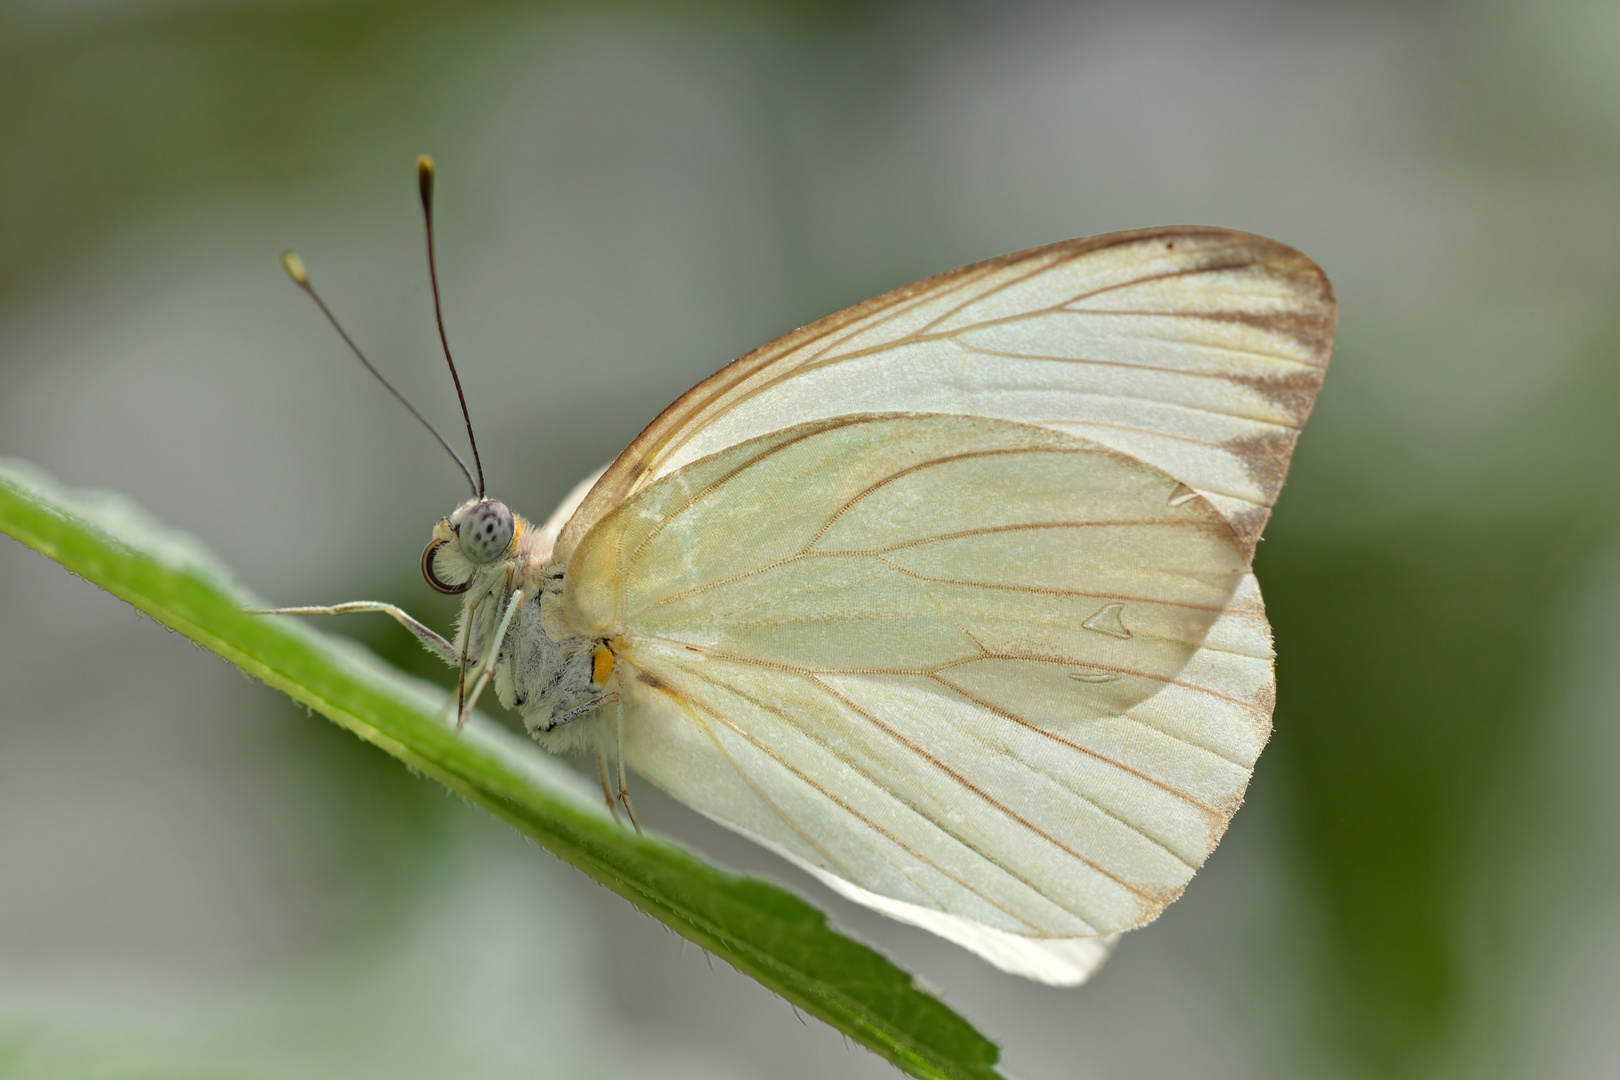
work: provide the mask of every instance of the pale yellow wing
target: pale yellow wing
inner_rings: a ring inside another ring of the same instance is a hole
[[[959,941],[1009,970],[1051,982],[1079,982],[1103,957],[1108,936],[1151,919],[1177,896],[1221,836],[1268,735],[1272,692],[1269,635],[1243,544],[1214,506],[1159,468],[1053,428],[961,415],[860,415],[794,425],[686,464],[639,490],[591,529],[568,560],[565,605],[579,631],[615,639],[631,766],[685,802],[801,863],[855,899]]]
[[[1298,431],[1309,413],[1331,349],[1335,310],[1331,289],[1317,266],[1291,248],[1255,236],[1217,229],[1180,226],[1066,242],[980,263],[885,294],[791,333],[731,364],[684,395],[651,424],[610,467],[564,530],[556,551],[565,559],[594,524],[632,494],[693,460],[805,420],[883,410],[952,413],[1008,419],[1081,435],[1156,466],[1209,497],[1251,552],[1283,481]]]

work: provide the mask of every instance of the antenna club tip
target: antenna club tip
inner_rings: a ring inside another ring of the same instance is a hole
[[[417,169],[420,195],[424,206],[430,205],[432,198],[435,168],[433,160],[428,154],[419,156],[417,163]]]
[[[303,288],[309,288],[309,281],[306,269],[300,257],[293,250],[287,250],[281,254],[281,262],[284,269],[293,282]]]

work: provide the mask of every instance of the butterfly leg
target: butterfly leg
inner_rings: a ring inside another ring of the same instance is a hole
[[[489,600],[499,581],[504,583],[505,588],[510,588],[512,575],[509,566],[503,578],[487,583],[475,596],[467,598],[463,621],[467,629],[461,634],[462,646],[453,664],[458,668],[455,694],[451,705],[448,701],[444,709],[457,718],[456,727],[458,731],[464,725],[472,707],[468,702],[468,674],[469,652],[473,638],[471,627],[477,622],[482,605]],[[503,630],[497,635],[494,656],[498,658],[498,650],[504,634]]]
[[[470,628],[476,620],[478,611],[497,585],[493,580],[484,586],[475,596],[465,598],[464,621],[469,629],[463,636],[463,649],[456,652],[450,663],[458,668],[456,690],[454,698],[454,713],[458,718],[457,727],[459,731],[472,707],[467,704],[468,651],[472,638]],[[501,580],[508,589],[511,583],[510,566]],[[451,708],[448,702],[445,709]],[[497,640],[497,655],[499,645]]]
[[[449,641],[396,606],[382,602],[357,601],[328,606],[293,607],[269,609],[249,609],[247,613],[254,614],[310,616],[319,615],[340,615],[361,612],[380,612],[391,616],[408,630],[431,652],[453,666],[459,662],[459,653]]]
[[[523,590],[519,589],[513,592],[483,659],[480,673],[473,685],[472,690],[459,710],[456,726],[458,731],[463,727],[476,705],[478,699],[493,677],[498,663],[500,651],[511,623],[524,598]]]
[[[623,747],[623,703],[621,698],[616,704],[616,741],[617,795],[637,833],[641,834],[642,830],[632,805],[626,777]]]
[[[599,778],[605,802],[616,823],[619,822],[618,806],[610,783],[605,744],[601,727],[598,723],[595,733],[595,747]]]

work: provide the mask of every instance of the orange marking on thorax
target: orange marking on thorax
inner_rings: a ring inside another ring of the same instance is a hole
[[[599,643],[593,653],[593,671],[592,682],[599,686],[604,686],[613,671],[615,664],[614,654],[605,643]]]

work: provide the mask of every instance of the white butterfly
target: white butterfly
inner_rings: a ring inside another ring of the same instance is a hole
[[[1249,562],[1326,369],[1336,314],[1331,289],[1316,266],[1293,250],[1255,236],[1208,228],[1166,228],[1061,243],[981,263],[880,296],[794,332],[734,362],[686,393],[540,528],[480,494],[439,523],[422,562],[429,584],[464,596],[458,636],[450,643],[394,607],[366,602],[294,613],[388,610],[463,674],[463,716],[487,683],[550,750],[595,746],[606,799],[629,810],[624,764],[692,807],[798,864],[844,896],[959,943],[1007,971],[1055,985],[1084,982],[1122,932],[1150,921],[1178,896],[1222,836],[1269,734],[1274,692],[1270,631]]]

